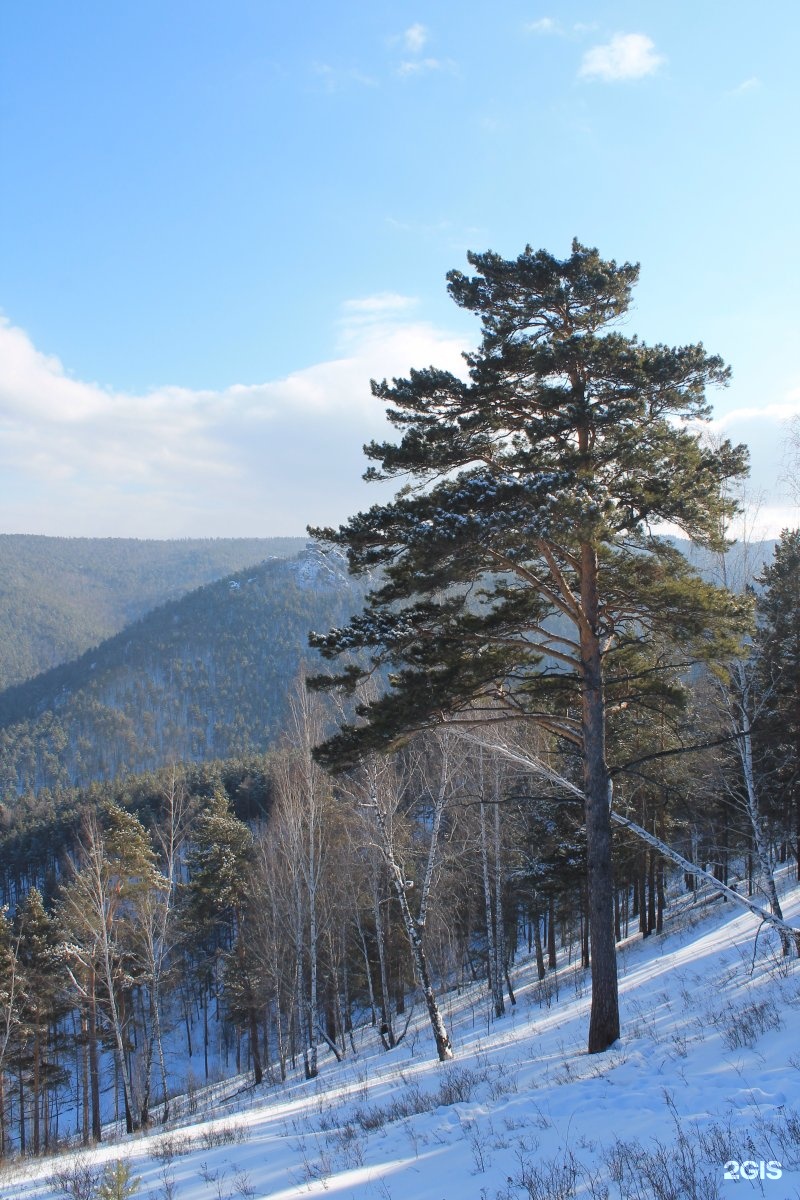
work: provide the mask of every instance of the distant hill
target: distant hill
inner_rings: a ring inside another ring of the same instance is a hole
[[[161,606],[90,652],[0,694],[0,795],[57,786],[81,786],[126,772],[148,771],[170,762],[236,757],[268,749],[281,733],[287,712],[287,700],[302,661],[317,658],[307,645],[308,630],[344,623],[363,604],[364,586],[349,579],[343,559],[310,549],[296,560],[269,560]]]
[[[158,540],[69,538],[0,534],[0,690],[72,659],[116,633],[154,607],[234,571],[241,570],[268,557],[288,557],[302,551],[304,538],[266,538]]]
[[[42,788],[80,786],[126,773],[150,771],[171,762],[241,757],[273,747],[284,727],[288,697],[301,661],[315,659],[307,644],[307,631],[340,625],[362,608],[366,583],[349,578],[343,558],[310,547],[295,559],[271,559],[235,572],[153,610],[95,648],[0,693],[0,797]],[[123,612],[124,580],[138,582],[141,595],[179,586],[180,576],[173,553],[185,549],[184,567],[215,569],[224,553],[250,553],[276,545],[270,541],[157,543],[119,542],[107,543],[108,553],[98,557],[117,591],[109,605]],[[741,548],[735,547],[726,565],[731,584],[737,586],[745,569],[752,578],[772,556],[774,542],[751,548],[747,565]],[[678,542],[705,575],[719,581],[720,565],[714,557],[697,552]],[[102,611],[102,577],[88,566],[84,583]],[[19,618],[23,635],[36,623]],[[128,612],[134,604],[132,585],[127,590]],[[62,550],[62,539],[40,539]],[[167,576],[158,577],[160,552]],[[96,550],[96,543],[82,542],[88,551]],[[70,565],[78,582],[76,559]],[[143,548],[137,563],[135,547]]]

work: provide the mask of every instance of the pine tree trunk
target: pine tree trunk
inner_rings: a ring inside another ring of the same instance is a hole
[[[638,858],[638,880],[637,885],[639,900],[638,908],[639,916],[639,930],[643,937],[647,937],[649,933],[647,918],[647,849],[641,848]],[[643,812],[642,819],[642,824],[644,824],[645,817]]]
[[[484,902],[485,925],[487,937],[487,962],[488,980],[496,1017],[500,1018],[505,1012],[503,989],[495,937],[495,926],[492,909],[492,897],[488,858],[485,805],[482,801],[479,806],[480,822],[480,841]]]
[[[5,1100],[5,1072],[0,1069],[0,1159],[5,1159],[7,1150]]]
[[[279,986],[276,981],[274,988],[275,1006],[275,1026],[280,1073],[281,1082],[285,1082],[287,1077],[287,1053],[286,1049],[283,1029],[282,1010]]]
[[[591,949],[592,994],[588,1046],[589,1054],[605,1051],[620,1037],[620,1027],[613,903],[612,848],[610,813],[611,786],[605,759],[605,709],[599,632],[598,564],[596,551],[587,543],[582,546],[581,601],[584,619],[581,626],[583,761]]]
[[[542,940],[540,928],[540,919],[538,911],[535,911],[533,915],[533,926],[538,979],[541,981],[546,975]]]
[[[551,894],[548,905],[548,923],[547,936],[548,958],[548,966],[552,971],[557,968],[556,916],[555,913],[555,897]]]
[[[648,904],[647,931],[649,935],[656,930],[656,852],[652,849],[649,854],[648,875]]]
[[[203,1036],[204,1052],[204,1068],[205,1080],[207,1081],[209,1077],[209,1037],[208,1014],[208,982],[204,981],[202,985]]]
[[[248,1011],[249,1021],[250,1046],[254,1070],[254,1082],[256,1086],[262,1083],[263,1076],[263,1069],[261,1061],[259,1043],[259,1035],[256,1010],[252,1005]]]
[[[381,1022],[380,1033],[384,1046],[388,1050],[393,1049],[396,1043],[392,1019],[390,987],[387,966],[387,960],[384,927],[380,911],[380,904],[377,886],[377,880],[373,880],[373,907],[379,964],[379,973],[381,988]]]
[[[365,978],[367,986],[370,1005],[371,1023],[374,1027],[377,1023],[377,1010],[370,958],[362,923],[360,910],[356,906],[355,915],[355,922],[364,961]]]
[[[581,965],[583,969],[589,969],[590,965],[590,923],[589,914],[588,887],[585,883],[581,892]]]
[[[20,1154],[24,1156],[27,1149],[25,1113],[25,1095],[22,1069],[20,1068],[18,1081],[19,1089],[19,1140]]]
[[[81,1019],[80,1072],[82,1087],[82,1143],[87,1146],[89,1140],[89,1064],[88,1041],[88,1022],[85,1011],[81,1010]]]
[[[50,1144],[50,1101],[47,1077],[47,1063],[46,1058],[42,1064],[42,1076],[41,1081],[42,1101],[43,1146],[45,1154],[48,1152]]]
[[[100,1142],[102,1137],[102,1130],[100,1110],[100,1082],[96,1002],[96,975],[93,969],[90,976],[89,993],[88,1049],[89,1061],[89,1069],[91,1089],[91,1115],[92,1137],[94,1141]]]
[[[494,833],[494,876],[495,890],[494,901],[495,937],[495,974],[500,979],[501,967],[513,958],[513,950],[507,959],[502,896],[503,886],[502,849],[500,819],[501,809],[499,784],[495,776]],[[502,981],[499,985],[499,998],[504,1012]],[[509,987],[509,994],[512,1004],[514,1003],[512,991]],[[506,977],[509,971],[506,965]]]
[[[40,1065],[41,1059],[40,1036],[38,1029],[34,1035],[32,1094],[33,1138],[33,1154],[38,1155],[40,1148]]]
[[[666,901],[665,890],[665,867],[663,854],[658,853],[657,858],[656,876],[657,898],[656,933],[662,933]],[[666,835],[663,813],[657,830],[664,840]]]

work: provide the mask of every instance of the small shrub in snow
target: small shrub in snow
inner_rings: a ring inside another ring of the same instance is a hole
[[[499,1200],[512,1200],[516,1197],[526,1197],[530,1200],[574,1200],[582,1173],[580,1166],[571,1151],[567,1151],[563,1156],[541,1162],[519,1155],[519,1169],[515,1175],[509,1179],[509,1186],[501,1195]]]
[[[185,1092],[189,1115],[196,1115],[199,1105],[199,1084],[192,1070],[188,1069],[186,1081]]]
[[[537,1002],[540,1008],[543,1006],[550,1010],[554,1000],[558,1000],[558,978],[557,974],[553,973],[545,976],[542,980],[538,981],[533,990],[533,1002]]]
[[[727,1014],[721,1014],[720,1022],[726,1015],[728,1019],[722,1030],[722,1039],[728,1049],[753,1048],[759,1036],[771,1030],[779,1030],[782,1026],[782,1020],[774,1001],[769,997],[762,1000],[750,1002],[737,1010],[729,1010]]]
[[[478,1081],[477,1073],[466,1068],[453,1066],[445,1068],[445,1075],[440,1082],[434,1105],[449,1106],[458,1103],[466,1103],[471,1099]]]
[[[221,1146],[245,1142],[248,1136],[246,1128],[239,1124],[227,1124],[229,1125],[212,1126],[204,1130],[201,1135],[201,1142],[205,1149],[213,1149]]]
[[[474,1173],[484,1174],[492,1162],[485,1133],[475,1122],[468,1121],[460,1123],[465,1139],[471,1148],[474,1166]]]
[[[221,1174],[224,1179],[225,1171],[218,1168],[213,1170],[204,1159],[199,1163],[198,1170],[198,1174],[203,1181],[208,1184],[215,1184],[220,1180]]]
[[[386,1124],[399,1121],[413,1115],[430,1111],[442,1101],[434,1097],[424,1094],[416,1083],[408,1083],[401,1093],[385,1106],[357,1107],[352,1118],[363,1130],[368,1132],[383,1128]]]
[[[758,1136],[768,1146],[773,1157],[782,1161],[783,1165],[795,1170],[800,1166],[800,1110],[784,1107],[768,1115],[762,1116],[758,1122]]]
[[[101,1174],[100,1169],[94,1166],[88,1155],[78,1154],[70,1162],[53,1172],[48,1181],[50,1187],[61,1200],[94,1200],[97,1187]]]
[[[364,1152],[363,1135],[352,1122],[347,1122],[339,1128],[330,1130],[325,1139],[327,1144],[340,1158],[345,1169],[353,1169],[364,1165]]]
[[[401,1120],[413,1115],[430,1111],[435,1106],[430,1097],[424,1094],[416,1082],[409,1083],[401,1094],[389,1104],[386,1111],[388,1121],[392,1122]]]
[[[373,1106],[371,1107],[360,1107],[355,1110],[354,1119],[366,1133],[381,1129],[385,1126],[387,1119],[385,1110],[379,1106]]]
[[[249,1200],[256,1195],[256,1189],[252,1184],[248,1173],[241,1170],[236,1172],[234,1179],[235,1194],[245,1200]]]
[[[174,1177],[167,1164],[162,1168],[161,1175],[162,1184],[161,1190],[157,1193],[151,1191],[150,1196],[150,1200],[176,1200],[177,1194],[177,1185]]]
[[[671,1036],[671,1040],[674,1047],[674,1053],[679,1057],[683,1059],[688,1057],[687,1039],[685,1035],[675,1031]]]
[[[187,1133],[172,1133],[163,1135],[156,1144],[153,1153],[153,1158],[167,1166],[176,1158],[191,1153],[195,1146],[195,1140]]]
[[[510,1094],[518,1092],[518,1081],[515,1075],[498,1067],[493,1070],[488,1082],[488,1100],[495,1102]]]
[[[721,1200],[717,1179],[719,1172],[718,1166],[710,1169],[702,1162],[702,1148],[698,1141],[692,1141],[679,1126],[675,1143],[663,1144],[656,1138],[653,1149],[646,1148],[637,1140],[627,1141],[617,1140],[605,1156],[611,1180],[617,1187],[620,1200]]]

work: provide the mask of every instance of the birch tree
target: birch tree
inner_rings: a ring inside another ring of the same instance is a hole
[[[384,859],[411,953],[416,977],[424,998],[439,1060],[445,1061],[453,1057],[452,1045],[435,994],[424,938],[430,903],[433,877],[437,861],[442,816],[451,786],[450,771],[451,744],[445,737],[438,776],[431,790],[432,810],[429,840],[420,887],[405,863],[410,856],[398,835],[403,786],[395,765],[387,759],[370,758],[347,786],[364,814],[373,839]],[[420,897],[414,913],[409,897],[417,889]]]
[[[185,844],[194,807],[189,797],[184,780],[173,766],[163,792],[163,807],[154,835],[158,851],[160,876],[159,885],[145,890],[140,894],[139,919],[134,929],[135,947],[143,968],[143,980],[146,986],[150,1025],[146,1042],[145,1066],[143,1071],[145,1092],[142,1101],[142,1121],[148,1123],[152,1058],[157,1056],[163,1100],[163,1121],[169,1118],[169,1097],[165,1057],[162,1009],[164,984],[179,937],[178,925],[177,888],[182,851]]]
[[[61,894],[60,911],[68,935],[64,948],[71,978],[80,998],[88,1002],[93,1011],[97,1001],[96,982],[101,984],[100,998],[111,1032],[124,1095],[126,1125],[129,1133],[142,1124],[141,1096],[132,1073],[128,1051],[128,1027],[131,1017],[126,998],[138,979],[132,971],[135,960],[133,952],[134,934],[140,916],[139,903],[151,890],[163,886],[155,865],[155,857],[146,832],[136,817],[110,802],[102,811],[102,822],[94,812],[86,813],[71,874]]]
[[[276,775],[276,799],[273,819],[276,824],[276,847],[283,858],[285,874],[291,881],[293,904],[291,927],[295,946],[296,996],[301,1008],[300,1026],[304,1031],[304,1064],[307,1077],[312,1078],[318,1074],[318,1049],[320,1038],[330,1043],[320,1019],[320,952],[328,916],[324,895],[329,839],[329,819],[332,801],[330,779],[312,758],[313,745],[322,738],[323,722],[319,698],[309,695],[301,681],[291,698],[288,746],[279,760]]]

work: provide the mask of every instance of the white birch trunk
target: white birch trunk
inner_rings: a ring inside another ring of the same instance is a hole
[[[782,921],[783,916],[772,869],[772,865],[764,831],[758,798],[753,760],[752,729],[749,710],[750,704],[750,690],[745,665],[740,663],[737,667],[735,673],[738,694],[736,700],[739,734],[736,741],[745,786],[746,808],[753,836],[753,841],[760,870],[772,913]],[[790,936],[782,929],[780,935],[783,954],[787,956],[790,952]],[[800,955],[800,941],[796,947]]]
[[[444,1062],[453,1057],[452,1045],[435,996],[422,937],[423,922],[414,918],[409,907],[406,888],[407,880],[397,861],[393,839],[378,791],[377,773],[373,765],[371,772],[373,777],[371,781],[369,807],[374,815],[380,838],[381,849],[388,867],[392,884],[399,904],[404,927],[411,951],[416,975],[424,997],[439,1059]],[[434,837],[428,856],[426,868],[426,883],[428,892],[435,859],[436,849]],[[443,804],[444,790],[440,786],[437,803]],[[438,819],[434,815],[434,827],[437,833],[441,819],[440,813]]]

